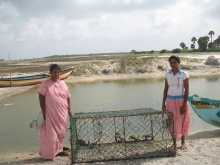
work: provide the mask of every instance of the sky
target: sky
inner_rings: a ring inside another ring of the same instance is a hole
[[[9,54],[11,60],[39,58],[55,55],[67,55],[78,54],[101,53],[128,52],[132,50],[141,51],[150,51],[152,50],[159,51],[163,49],[172,50],[176,48],[181,48],[179,43],[183,42],[190,48],[192,36],[198,38],[203,36],[207,36],[210,30],[216,32],[212,39],[216,39],[220,34],[220,0],[0,0],[0,59],[9,60]]]

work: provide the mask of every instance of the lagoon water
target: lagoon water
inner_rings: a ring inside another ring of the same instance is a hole
[[[162,98],[164,85],[164,79],[155,79],[157,78],[145,79],[129,79],[105,81],[99,81],[84,83],[78,83],[68,84],[71,95],[71,104],[73,112],[88,112],[95,111],[118,110],[122,110],[148,107],[159,110],[161,109]],[[36,116],[40,110],[38,95],[36,92],[38,86],[37,86],[29,90],[15,95],[6,99],[0,100],[0,153],[33,152],[38,152],[39,131],[28,127],[32,118]],[[190,95],[195,94],[195,93],[201,96],[220,100],[220,75],[215,76],[199,77],[190,77]],[[191,121],[190,134],[201,131],[217,129],[217,127],[212,126],[202,121],[194,112],[190,106],[191,114]],[[65,146],[69,146],[69,133],[68,131],[65,140]]]

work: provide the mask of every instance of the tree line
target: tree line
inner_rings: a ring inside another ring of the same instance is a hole
[[[163,49],[159,52],[161,53],[174,53],[189,52],[187,53],[194,52],[208,52],[206,51],[213,52],[220,52],[220,35],[216,38],[218,39],[213,40],[213,35],[214,37],[215,32],[211,30],[208,34],[207,36],[200,37],[197,39],[196,37],[192,37],[191,41],[192,43],[190,47],[192,49],[189,49],[184,42],[181,42],[180,44],[181,50],[180,48],[176,48],[172,50],[169,50]],[[140,51],[132,50],[131,53],[138,54],[154,53],[154,51]],[[195,48],[197,47],[197,49]],[[197,43],[197,46],[196,45]]]
[[[192,43],[190,47],[193,52],[198,52],[215,51],[220,51],[220,36],[219,34],[218,38],[213,41],[212,38],[213,40],[212,36],[213,37],[215,33],[214,31],[211,31],[207,34],[210,36],[206,36],[200,37],[199,36],[198,41],[196,37],[192,37],[191,41]],[[182,43],[181,41],[180,46],[182,49],[183,50],[188,51],[189,49],[183,41]],[[196,41],[198,46],[196,50]]]

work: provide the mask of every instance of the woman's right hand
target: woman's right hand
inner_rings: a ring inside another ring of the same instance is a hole
[[[69,117],[72,117],[72,112],[70,111],[68,111]]]
[[[166,107],[164,103],[162,106],[162,111],[166,111]]]

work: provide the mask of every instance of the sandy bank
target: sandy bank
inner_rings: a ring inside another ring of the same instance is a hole
[[[21,87],[14,87],[0,88],[0,100],[4,99],[5,98],[9,97],[13,95],[24,91],[34,87],[35,86],[23,86]]]
[[[123,74],[107,75],[103,75],[85,76],[77,76],[79,77],[72,76],[68,77],[65,81],[67,83],[84,82],[89,82],[101,80],[117,80],[122,79],[139,78],[164,78],[166,71],[159,71],[157,72],[141,74]],[[208,67],[210,68],[205,68],[201,71],[186,70],[188,73],[190,77],[199,77],[216,75],[220,75],[220,68],[212,67]]]

